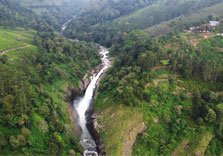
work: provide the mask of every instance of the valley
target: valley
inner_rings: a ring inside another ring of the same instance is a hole
[[[183,155],[223,155],[223,62],[223,0],[144,0],[140,1],[134,0],[86,0],[82,1],[76,0],[19,0],[1,0],[0,5],[0,145],[0,155],[43,155],[126,156],[169,155],[174,156]]]

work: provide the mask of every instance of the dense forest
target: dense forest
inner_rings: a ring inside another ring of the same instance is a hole
[[[212,155],[220,155],[222,152],[222,125],[221,121],[222,113],[221,109],[222,101],[222,94],[219,92],[223,90],[222,50],[218,51],[222,45],[223,37],[214,37],[208,40],[202,41],[196,49],[186,41],[184,34],[172,34],[153,40],[149,39],[147,35],[142,31],[133,31],[126,36],[122,43],[112,47],[112,54],[118,57],[102,82],[99,88],[99,95],[96,104],[97,109],[101,111],[112,105],[116,106],[120,104],[135,109],[139,108],[144,115],[145,120],[148,125],[149,130],[140,140],[135,149],[134,155],[148,155],[152,153],[154,155],[170,154],[183,139],[195,136],[199,138],[196,134],[201,133],[205,135],[211,131],[211,135],[216,136],[212,140],[207,150],[192,144],[192,138],[188,144],[189,151],[193,156],[193,148],[199,148],[198,150],[203,150]],[[156,124],[151,123],[152,117],[161,120]],[[108,148],[109,155],[119,149],[113,148]],[[108,137],[102,128],[104,138],[109,140]],[[172,46],[165,48],[171,42]],[[181,154],[186,154],[185,151],[181,151]],[[197,126],[193,126],[196,122]]]
[[[67,110],[70,98],[65,98],[67,93],[67,89],[72,88],[77,89],[80,81],[88,70],[100,64],[100,59],[97,51],[98,47],[94,44],[82,42],[73,42],[66,39],[56,32],[61,24],[65,19],[54,17],[62,10],[58,10],[56,15],[49,7],[50,12],[55,15],[47,18],[41,15],[38,15],[29,8],[25,7],[18,1],[6,1],[2,0],[0,5],[1,9],[0,54],[0,109],[0,155],[28,155],[32,154],[43,155],[64,155],[81,153],[83,149],[79,144],[77,138],[74,133],[73,126],[69,118]],[[68,19],[70,16],[63,16]]]
[[[67,20],[72,18],[74,14],[75,14],[80,11],[83,6],[86,2],[85,0],[80,1],[78,0],[65,0],[67,1],[59,0],[52,1],[50,0],[38,0],[34,1],[26,0],[21,0],[20,2],[21,6],[22,6],[31,10],[35,13],[40,16],[40,18],[50,26],[55,28],[56,30],[60,31],[61,27],[61,25],[65,23]]]
[[[69,110],[72,97],[68,97],[71,91],[78,92],[80,83],[88,71],[100,66],[99,44],[109,48],[109,56],[112,63],[110,67],[102,77],[95,93],[94,102],[94,126],[103,145],[106,155],[111,156],[134,155],[138,156],[157,155],[223,155],[223,149],[223,19],[223,0],[217,0],[85,0],[81,1],[75,0],[0,0],[0,155],[82,155],[84,150],[76,133],[77,123],[73,123]],[[70,19],[67,29],[61,34],[61,26]],[[210,21],[219,22],[217,26],[210,26]]]
[[[6,1],[8,0],[1,0],[0,3],[0,9],[1,13],[0,18],[0,25],[3,26],[11,27],[22,26],[35,26],[35,22],[36,22],[35,18],[35,14],[34,14],[29,10],[20,6],[18,1],[14,0]]]
[[[79,13],[77,16],[69,26],[65,33],[71,38],[78,38],[83,40],[92,41],[110,47],[112,43],[119,42],[125,34],[135,29],[144,29],[168,20],[184,15],[193,14],[197,14],[197,10],[216,4],[218,5],[219,2],[222,2],[222,0],[208,0],[204,2],[203,0],[184,0],[176,1],[172,0],[156,1],[137,1],[137,3],[133,1],[126,3],[123,1],[116,2],[107,0],[109,1],[103,1],[100,3],[95,2],[96,5],[91,4],[90,7]],[[208,18],[202,16],[195,21],[200,23],[200,20]],[[121,13],[120,10],[125,10]],[[188,25],[191,23],[188,21]],[[106,7],[103,6],[106,5]]]
[[[1,117],[0,121],[1,125],[1,154],[19,154],[23,153],[50,154],[61,154],[68,151],[68,149],[75,148],[76,153],[82,151],[74,137],[73,131],[66,113],[66,106],[60,105],[64,98],[60,95],[62,99],[58,100],[52,93],[51,89],[55,92],[60,92],[63,82],[58,82],[61,80],[72,83],[69,85],[77,85],[88,69],[95,66],[100,63],[97,53],[97,48],[90,44],[80,43],[71,43],[58,36],[51,36],[45,39],[43,35],[39,35],[34,42],[39,49],[34,49],[25,54],[18,58],[18,62],[10,62],[10,58],[4,55],[0,57],[1,63],[0,70],[1,86],[1,98],[0,102],[1,112]],[[58,84],[60,88],[56,88]]]
[[[39,30],[42,29],[53,29],[59,31],[60,31],[61,27],[61,25],[67,21],[68,19],[72,18],[73,15],[79,11],[84,3],[84,1],[80,2],[78,0],[74,1],[70,1],[64,2],[61,0],[55,1],[55,4],[50,1],[46,0],[42,1],[38,0],[34,2],[32,2],[28,0],[19,0],[21,1],[13,0],[8,1],[6,0],[1,0],[0,3],[1,15],[0,22],[1,26],[10,27],[12,28],[15,27],[21,26],[27,28],[31,28]]]

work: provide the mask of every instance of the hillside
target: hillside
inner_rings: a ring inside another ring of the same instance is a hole
[[[55,29],[59,31],[61,27],[61,25],[71,18],[82,8],[85,2],[83,1],[79,2],[78,0],[65,0],[67,1],[61,0],[54,1],[42,0],[33,1],[27,0],[22,0],[18,1],[14,0],[6,1],[7,0],[4,0],[0,1],[0,9],[1,13],[0,24],[2,26],[14,28],[20,26],[28,28],[37,29],[35,30],[46,29]]]
[[[158,155],[185,156],[189,155],[204,156],[223,156],[223,0],[81,0],[0,0],[0,155],[39,155],[78,156],[82,155],[117,156],[143,156]],[[61,34],[62,25],[64,30]]]
[[[36,17],[34,13],[33,13],[29,10],[26,8],[20,6],[18,1],[14,0],[9,0],[11,1],[5,0],[1,0],[0,3],[0,10],[1,14],[0,19],[0,26],[14,27],[18,26],[29,27],[35,26]]]
[[[193,13],[183,16],[178,17],[163,23],[150,27],[144,30],[151,36],[158,36],[163,34],[167,34],[174,31],[182,30],[189,27],[194,25],[198,25],[208,20],[208,17],[212,17],[215,18],[219,17],[223,17],[222,13],[223,9],[223,2],[222,2],[215,5],[201,9],[202,10],[194,11]]]
[[[83,0],[80,1],[78,0],[36,0],[37,1],[30,0],[21,0],[20,3],[20,5],[32,11],[39,16],[44,20],[50,25],[53,26],[59,30],[62,24],[66,22],[67,20],[71,18],[83,7],[86,2]]]
[[[142,133],[135,144],[132,155],[189,155],[221,155],[222,153],[222,131],[221,127],[222,121],[222,113],[221,109],[222,101],[223,79],[222,58],[223,60],[222,46],[223,36],[209,35],[209,38],[204,37],[206,34],[183,33],[183,32],[163,36],[156,39],[150,40],[145,32],[141,31],[132,31],[120,44],[113,47],[113,51],[118,57],[114,63],[114,65],[108,72],[100,85],[96,102],[96,111],[101,113],[101,117],[98,118],[99,125],[99,133],[103,140],[111,140],[105,143],[105,149],[109,155],[119,156],[125,149],[131,151],[125,148],[126,139],[112,140],[118,135],[114,132],[127,132],[118,137],[129,138],[138,126],[130,123],[141,123],[136,115],[143,114],[143,121],[147,128],[146,132]],[[135,111],[129,117],[119,116],[120,111],[126,111],[121,109],[114,110],[120,106],[130,108]],[[108,117],[111,120],[105,125]],[[127,120],[131,118],[131,122]],[[192,43],[197,43],[196,46]],[[108,110],[113,109],[113,111]]]
[[[66,155],[75,153],[80,154],[83,150],[78,143],[77,136],[74,132],[75,125],[72,118],[72,107],[69,106],[71,101],[68,97],[70,90],[78,90],[79,84],[81,80],[89,69],[96,66],[100,63],[99,57],[97,53],[97,47],[93,44],[81,42],[79,43],[70,42],[62,37],[55,31],[60,28],[62,23],[72,15],[65,14],[60,14],[62,10],[57,10],[60,6],[51,5],[48,9],[48,13],[55,14],[55,16],[49,15],[47,20],[43,14],[38,14],[31,7],[17,1],[0,1],[1,16],[0,21],[0,77],[1,82],[0,87],[1,92],[0,97],[0,155],[28,155],[32,154],[41,155]]]
[[[103,1],[97,0],[92,0],[94,1],[89,1],[87,4],[74,20],[71,23],[68,27],[69,28],[65,31],[65,35],[71,38],[78,38],[82,40],[94,41],[100,44],[99,39],[106,41],[107,43],[107,39],[105,39],[105,36],[101,36],[99,35],[109,33],[109,30],[111,31],[110,33],[114,33],[114,31],[109,29],[110,27],[109,26],[107,30],[106,32],[101,29],[105,27],[107,28],[107,27],[108,26],[103,24],[106,23],[119,17],[125,16],[139,9],[151,4],[155,0],[144,0],[140,1],[132,0],[120,0],[122,1],[108,0]],[[99,28],[94,29],[94,25],[99,25]],[[115,27],[112,27],[112,29],[116,29],[116,25]],[[96,31],[98,32],[93,32]]]
[[[7,51],[9,52],[12,49],[17,49],[23,47],[29,46],[31,43],[32,45],[33,35],[37,32],[33,31],[27,31],[18,29],[16,30],[11,30],[5,31],[5,29],[0,29],[0,37],[1,35],[0,42],[1,42],[0,49],[0,53],[2,54]]]
[[[168,20],[184,15],[196,14],[196,12],[203,8],[211,6],[219,3],[223,0],[210,1],[212,0],[205,1],[203,4],[203,0],[187,0],[177,1],[161,0],[159,1],[151,1],[142,6],[142,8],[136,8],[132,11],[130,11],[126,14],[118,16],[110,17],[108,14],[106,17],[104,12],[99,9],[100,13],[94,13],[95,9],[88,9],[86,14],[84,11],[78,16],[73,21],[70,25],[68,29],[65,33],[68,36],[72,38],[78,38],[84,40],[93,41],[107,46],[111,46],[111,43],[118,42],[121,40],[124,35],[132,30],[137,29],[144,29]],[[109,10],[110,11],[105,13],[117,14],[115,10]],[[219,6],[218,10],[219,12],[223,10]],[[126,6],[131,8],[131,3]],[[116,3],[117,7],[122,4]],[[202,16],[202,19],[207,18],[207,17]],[[99,21],[94,21],[95,18]],[[103,14],[103,16],[100,15]]]
[[[65,99],[68,89],[77,89],[79,83],[86,72],[90,67],[94,67],[100,63],[96,47],[91,44],[83,43],[73,43],[64,39],[57,35],[47,39],[40,38],[42,36],[36,36],[36,31],[28,31],[21,28],[15,29],[0,29],[0,39],[1,43],[0,50],[0,77],[1,81],[0,90],[0,104],[1,108],[0,115],[0,145],[1,147],[0,154],[5,155],[17,154],[21,155],[26,154],[41,154],[39,155],[63,154],[67,155],[71,151],[81,152],[82,148],[78,144],[77,138],[75,137],[73,124],[70,119],[69,113],[69,99]]]

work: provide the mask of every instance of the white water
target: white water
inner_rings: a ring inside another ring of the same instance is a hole
[[[109,62],[108,55],[109,51],[105,48],[101,46],[100,49],[99,53],[101,56],[103,67],[99,72],[93,75],[91,81],[86,90],[85,93],[84,97],[78,99],[74,101],[74,106],[77,112],[79,117],[79,121],[78,121],[82,131],[80,143],[85,148],[84,155],[85,156],[97,156],[98,154],[96,148],[96,144],[88,130],[86,124],[87,124],[86,113],[89,109],[92,102],[93,97],[96,86],[100,78],[100,77],[110,65],[110,60]],[[68,26],[71,21],[76,17],[74,15],[73,18],[69,20],[66,23],[65,22],[61,28],[61,35],[64,35],[64,31]],[[77,40],[73,40],[69,39],[69,40],[74,41],[79,41]]]
[[[64,31],[68,26],[70,23],[76,16],[73,16],[73,18],[69,20],[65,23],[62,25],[61,30],[61,35],[63,36],[64,35]]]
[[[110,65],[110,60],[109,62],[108,55],[109,51],[105,48],[104,47],[100,47],[100,54],[102,58],[101,58],[103,65],[103,67],[97,74],[93,75],[92,79],[86,90],[84,97],[80,100],[79,101],[78,103],[74,104],[75,107],[79,117],[79,124],[82,130],[82,133],[80,142],[83,147],[88,151],[90,152],[91,150],[93,151],[91,152],[96,151],[96,146],[95,142],[92,138],[86,126],[87,123],[86,118],[86,113],[88,110],[91,104],[95,89],[99,79],[100,79],[100,77]]]

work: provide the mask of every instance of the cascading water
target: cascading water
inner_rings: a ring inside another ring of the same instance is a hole
[[[97,150],[97,146],[89,131],[87,127],[87,113],[86,113],[89,109],[91,105],[95,89],[98,82],[101,76],[110,65],[110,60],[109,62],[108,56],[109,50],[104,47],[100,46],[100,50],[99,53],[101,56],[103,67],[100,71],[92,76],[91,81],[87,88],[83,97],[78,99],[74,100],[74,108],[75,108],[79,118],[78,123],[80,125],[81,131],[80,144],[84,147],[85,151],[84,152],[84,156],[98,156]],[[65,29],[66,29],[69,24],[75,17],[75,16],[70,20],[68,21],[62,26],[61,30],[61,34],[62,36]],[[78,41],[76,40],[71,40],[74,41]]]
[[[103,67],[97,74],[93,75],[92,79],[86,90],[84,97],[79,100],[79,102],[74,101],[74,105],[78,114],[79,118],[79,124],[81,128],[82,132],[81,137],[81,141],[80,139],[81,144],[85,149],[85,155],[93,155],[93,154],[97,155],[96,151],[96,144],[88,130],[86,126],[87,122],[86,115],[86,113],[90,107],[95,89],[98,81],[100,77],[110,65],[110,62],[108,58],[108,52],[109,52],[106,48],[102,47],[100,49],[100,54],[102,57]]]
[[[76,16],[73,16],[73,18],[64,23],[61,28],[61,35],[63,36],[64,35],[64,31],[68,26],[70,23]]]

